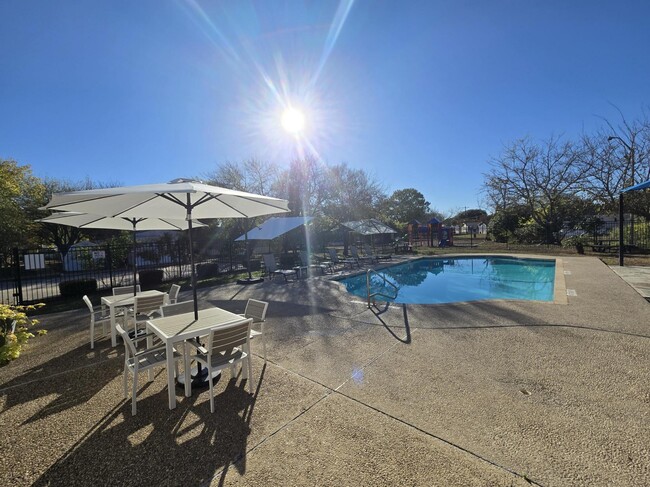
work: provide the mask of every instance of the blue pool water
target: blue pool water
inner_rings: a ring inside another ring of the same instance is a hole
[[[525,259],[491,256],[472,257],[434,258],[421,259],[385,268],[377,271],[398,288],[397,298],[391,301],[398,303],[426,304],[499,299],[532,300],[552,301],[554,294],[555,260]],[[366,273],[341,280],[349,292],[365,299],[367,296]],[[371,274],[371,292],[383,292],[389,295],[394,293],[392,287],[384,284],[380,276]],[[377,297],[377,301],[388,301],[383,297]]]

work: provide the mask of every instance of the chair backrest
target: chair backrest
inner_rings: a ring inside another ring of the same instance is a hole
[[[276,271],[276,267],[275,258],[273,254],[267,253],[269,254],[263,254],[263,258],[265,267],[268,273],[269,272],[274,272]]]
[[[133,292],[133,286],[118,286],[120,287],[115,287],[112,289],[114,297],[115,295],[132,294]],[[139,284],[137,285],[136,286],[136,291],[137,293],[141,292],[141,285]]]
[[[334,264],[339,263],[338,254],[337,256],[336,249],[330,248],[329,248],[327,249],[330,256],[330,259]]]
[[[188,300],[190,301],[178,302],[173,304],[169,304],[161,306],[160,310],[163,317],[171,316],[181,314],[193,312],[194,308],[194,304],[193,300]]]
[[[169,296],[170,304],[173,304],[177,302],[179,292],[181,288],[181,286],[176,284],[172,284],[172,285],[169,292]]]
[[[116,324],[116,330],[122,338],[125,345],[126,359],[131,355],[136,356],[137,350],[132,340],[127,332],[118,324]]]
[[[94,312],[93,306],[87,295],[84,295],[83,298],[82,298],[85,303],[89,309],[92,315]]]
[[[373,255],[373,251],[369,244],[364,243],[363,246],[363,248],[364,254],[369,255]]]
[[[246,343],[248,343],[250,334],[250,327],[252,320],[249,319],[243,323],[218,327],[211,329],[208,339],[208,354],[219,353],[224,353],[226,357],[232,354],[233,349]]]
[[[245,313],[244,313],[246,318],[252,318],[254,323],[264,322],[269,303],[253,299],[249,299],[246,306]]]
[[[350,252],[353,258],[354,258],[358,259],[359,257],[358,251],[356,247],[357,246],[350,246]]]
[[[301,263],[302,266],[307,267],[310,265],[309,260],[309,256],[307,252],[300,250],[298,253]]]
[[[160,294],[159,295],[149,296],[136,296],[134,300],[134,315],[141,314],[146,314],[158,310],[164,303],[165,294]]]

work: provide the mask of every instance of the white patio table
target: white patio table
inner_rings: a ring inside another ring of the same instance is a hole
[[[123,294],[121,295],[114,295],[106,296],[101,298],[101,304],[109,308],[111,329],[111,342],[113,347],[117,346],[116,331],[116,310],[121,307],[132,306],[134,303],[134,298],[133,294]],[[136,294],[137,297],[144,296],[153,296],[163,294],[163,292],[156,290],[148,290]]]
[[[215,307],[198,311],[198,319],[194,319],[194,312],[187,313],[149,320],[146,324],[148,330],[154,333],[162,340],[166,347],[168,383],[169,409],[174,409],[176,405],[176,400],[174,382],[174,374],[173,351],[174,345],[185,340],[209,334],[210,329],[219,326],[240,323],[252,320],[219,308]],[[191,377],[189,363],[188,345],[184,343],[185,396],[190,397],[190,389]]]

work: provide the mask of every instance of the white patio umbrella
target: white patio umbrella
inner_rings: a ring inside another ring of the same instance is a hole
[[[175,231],[187,230],[189,226],[188,222],[184,220],[174,220],[162,218],[109,217],[76,212],[59,212],[38,220],[40,222],[70,226],[79,228],[121,230],[133,232],[134,255],[133,268],[134,296],[136,292],[136,283],[137,271],[136,256],[137,258],[136,247],[137,242],[136,235],[136,231],[158,230]],[[192,227],[202,227],[207,226],[197,221],[192,222]]]
[[[192,245],[192,219],[233,218],[246,218],[288,212],[288,202],[285,200],[208,185],[193,180],[177,179],[167,183],[80,191],[54,194],[49,204],[44,208],[53,210],[83,212],[103,216],[133,218],[156,218],[183,219],[188,220],[190,255],[195,316],[198,320],[198,306],[196,288],[196,278]]]

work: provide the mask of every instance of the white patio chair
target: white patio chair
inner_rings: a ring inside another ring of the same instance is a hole
[[[90,343],[91,349],[94,349],[95,329],[95,325],[102,325],[103,335],[107,335],[110,330],[110,317],[109,310],[101,306],[93,306],[87,295],[84,295],[82,299],[87,306],[90,312]]]
[[[306,272],[310,269],[319,269],[321,272],[321,274],[325,274],[328,269],[331,271],[331,262],[316,263],[312,263],[308,252],[304,251],[298,251],[299,256],[301,261],[301,269],[305,268]]]
[[[127,327],[129,322],[133,321],[134,329],[134,336],[137,336],[138,332],[138,324],[143,323],[153,318],[164,304],[165,298],[165,293],[152,296],[135,296],[133,308],[129,309],[126,314],[126,319]]]
[[[128,383],[127,372],[133,374],[132,399],[132,415],[136,415],[136,401],[138,378],[138,373],[159,366],[166,366],[167,360],[165,347],[156,347],[137,351],[134,341],[143,339],[154,334],[141,335],[134,340],[130,338],[128,333],[119,325],[116,325],[116,329],[123,339],[125,346],[124,371],[123,382],[125,399],[128,399]],[[174,369],[175,377],[178,377],[178,361],[183,357],[174,350]]]
[[[117,286],[119,287],[114,287],[112,290],[114,296],[119,295],[128,294],[132,294],[133,292],[133,286]],[[136,286],[136,293],[140,293],[141,291],[141,285],[139,284],[137,285]]]
[[[264,362],[266,362],[266,343],[264,329],[265,318],[269,303],[253,299],[249,299],[246,306],[245,311],[241,316],[252,319],[252,325],[260,323],[260,331],[254,330],[251,326],[250,335],[251,340],[260,335],[262,340]]]
[[[172,284],[168,294],[168,303],[171,304],[175,304],[177,301],[179,293],[181,286],[176,284]]]
[[[250,355],[250,330],[252,318],[243,323],[216,327],[209,332],[206,348],[193,340],[188,340],[197,350],[197,354],[190,358],[196,360],[208,369],[208,377],[212,377],[214,372],[233,367],[237,363],[242,361],[242,375],[247,374],[249,392],[252,392],[252,367]],[[214,413],[214,390],[213,381],[209,379],[210,409]]]
[[[178,302],[171,304],[166,304],[160,307],[160,313],[162,317],[164,317],[193,312],[194,308],[194,304],[193,300],[188,300],[190,301]]]

